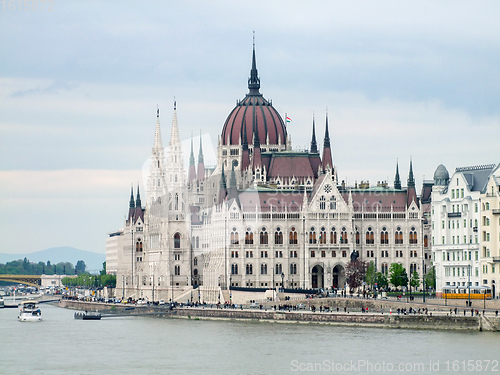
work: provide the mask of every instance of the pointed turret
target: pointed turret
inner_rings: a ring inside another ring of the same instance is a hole
[[[415,186],[415,182],[413,172],[412,164],[412,160],[410,157],[410,168],[407,185],[407,207],[409,207],[414,200],[418,205],[417,199]]]
[[[129,207],[128,221],[130,221],[132,219],[133,219],[135,211],[135,202],[133,192],[133,186],[132,184],[131,190],[131,194],[130,198]]]
[[[316,138],[315,131],[315,120],[313,115],[313,120],[312,137],[310,151],[312,153],[318,153]]]
[[[250,165],[250,161],[248,143],[246,126],[246,122],[245,121],[243,128],[243,133],[242,152],[241,169],[242,171],[246,170],[249,165]]]
[[[193,136],[191,136],[191,148],[189,162],[188,181],[190,183],[196,179],[195,161],[194,157],[193,144]]]
[[[229,185],[228,199],[233,199],[237,198],[238,195],[236,178],[234,168],[234,163],[232,166]]]
[[[328,113],[326,116],[326,124],[324,142],[323,156],[322,161],[324,171],[329,170],[333,170],[333,166],[331,153],[330,144],[329,130],[328,123]]]
[[[156,122],[155,131],[153,151],[153,155],[158,156],[160,156],[160,154],[163,154],[163,149],[161,137],[161,133],[159,117],[159,108],[157,108],[157,118]]]
[[[254,38],[253,45],[252,66],[250,73],[250,77],[248,80],[249,95],[260,95],[260,80],[258,76],[258,72],[256,67],[255,46],[255,36]]]
[[[220,184],[219,197],[219,204],[222,203],[227,195],[226,185],[226,181],[224,171],[224,165],[222,165],[221,176]]]
[[[205,176],[205,172],[204,159],[202,145],[202,135],[200,130],[200,142],[198,159],[197,176],[198,180],[203,180]]]
[[[397,189],[401,189],[401,182],[399,172],[398,162],[397,160],[396,173],[394,183],[394,188]]]
[[[139,184],[138,185],[137,191],[136,204],[136,208],[141,208],[142,206],[140,195]]]
[[[186,183],[183,155],[182,154],[182,147],[179,135],[179,132],[177,116],[177,107],[175,99],[174,102],[174,107],[170,142],[169,144],[167,161],[164,169],[165,171],[166,182],[168,183],[168,190],[176,189],[182,186]]]
[[[140,217],[143,222],[144,222],[144,212],[142,208],[142,205],[140,196],[139,183],[138,184],[137,190],[136,205],[134,219],[134,224]]]

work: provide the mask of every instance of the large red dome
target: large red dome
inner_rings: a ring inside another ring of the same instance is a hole
[[[253,53],[251,74],[248,83],[249,92],[243,100],[239,101],[226,120],[222,132],[222,145],[238,145],[241,141],[243,144],[246,130],[247,143],[251,144],[253,140],[254,134],[258,134],[258,139],[260,144],[266,144],[269,136],[269,144],[278,144],[278,137],[282,145],[286,144],[286,138],[287,134],[285,125],[280,115],[270,102],[265,99],[259,91],[260,87],[260,80],[257,73],[255,58],[255,48]]]

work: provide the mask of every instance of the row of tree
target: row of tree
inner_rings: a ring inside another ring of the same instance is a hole
[[[103,263],[103,268],[100,272],[100,275],[93,275],[86,273],[80,274],[76,277],[66,277],[61,280],[62,284],[67,287],[85,287],[89,288],[112,287],[116,287],[116,275],[106,274],[106,262]]]
[[[60,262],[56,264],[52,264],[50,260],[45,263],[40,261],[39,263],[30,262],[26,257],[22,260],[15,260],[4,264],[0,263],[0,274],[19,275],[58,275],[81,274],[86,272],[86,265],[83,260],[79,260],[75,266],[69,262]]]
[[[357,259],[347,263],[345,271],[346,281],[352,292],[364,284],[370,289],[386,290],[390,285],[396,288],[401,287],[410,287],[417,288],[421,285],[419,273],[415,270],[409,277],[406,270],[400,263],[392,263],[389,268],[387,275],[381,272],[377,272],[375,266],[374,262],[367,262]],[[435,289],[436,283],[435,267],[431,267],[428,273],[424,276],[425,288],[430,288]]]

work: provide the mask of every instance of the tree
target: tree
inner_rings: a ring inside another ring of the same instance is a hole
[[[372,286],[373,287],[377,282],[377,271],[376,273],[375,265],[373,261],[370,261],[370,262],[366,271],[366,275],[365,279],[367,284]]]
[[[86,266],[84,261],[82,260],[78,260],[76,265],[75,268],[77,274],[81,274],[85,273]]]
[[[386,275],[381,272],[377,272],[377,287],[380,289],[386,289],[388,286],[388,280]]]
[[[428,272],[424,277],[425,283],[426,288],[430,288],[435,289],[436,287],[436,276],[435,267],[433,266],[431,266]]]
[[[412,287],[416,288],[420,286],[420,281],[418,272],[415,270],[413,274],[411,275],[410,284]]]
[[[389,270],[389,282],[396,287],[403,286],[407,286],[408,284],[408,278],[406,270],[401,264],[396,263],[392,263]]]
[[[351,293],[355,289],[362,285],[365,276],[366,268],[366,262],[356,259],[358,260],[351,261],[346,265],[345,272],[346,280],[350,288]]]
[[[103,264],[103,268],[100,272],[101,275],[106,275],[106,261],[104,261]]]

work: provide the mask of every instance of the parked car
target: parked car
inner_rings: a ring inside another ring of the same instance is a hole
[[[300,303],[296,305],[296,308],[299,309],[306,309],[306,305],[302,303]]]

